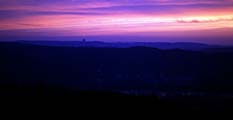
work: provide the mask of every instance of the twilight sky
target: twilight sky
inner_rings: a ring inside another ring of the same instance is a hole
[[[62,38],[67,37],[77,37],[84,36],[94,40],[115,41],[143,41],[143,40],[159,42],[167,41],[172,42],[198,42],[218,44],[233,44],[233,0],[0,0],[0,40],[24,39],[34,40],[35,38],[50,37]]]

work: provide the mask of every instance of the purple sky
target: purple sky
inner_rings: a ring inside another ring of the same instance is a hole
[[[136,41],[165,42],[197,42],[215,44],[233,44],[233,0],[0,0],[0,41],[9,40],[80,40],[84,37],[88,38],[90,41],[95,40],[111,42],[119,41],[122,42]]]

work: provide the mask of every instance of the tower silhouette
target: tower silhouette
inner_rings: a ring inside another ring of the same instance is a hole
[[[86,41],[85,37],[84,39],[83,37],[82,42],[85,43]]]

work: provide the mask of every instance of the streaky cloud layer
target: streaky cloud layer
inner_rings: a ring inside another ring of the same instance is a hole
[[[133,35],[135,34],[145,36],[191,36],[200,37],[205,36],[214,37],[218,36],[227,37],[231,37],[233,34],[233,0],[153,0],[49,0],[0,0],[0,36],[9,36],[6,31],[12,31],[11,36],[28,36],[26,35],[35,36],[52,36],[56,35],[61,36],[75,36],[118,35]]]

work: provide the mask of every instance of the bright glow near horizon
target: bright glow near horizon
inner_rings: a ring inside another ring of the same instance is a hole
[[[226,37],[233,37],[233,0],[224,0],[220,1],[212,0],[55,0],[51,1],[43,0],[38,1],[34,0],[0,0],[0,36],[9,36],[10,31],[12,36],[55,36],[80,36],[84,35],[89,36],[97,35],[101,36],[108,35],[130,35],[159,36],[171,36],[175,35],[180,36],[206,36],[213,37],[217,36]],[[182,32],[187,33],[189,34],[182,34]]]

